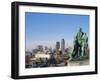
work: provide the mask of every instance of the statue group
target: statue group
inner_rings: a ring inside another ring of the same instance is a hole
[[[88,52],[89,54],[88,49],[88,38],[86,34],[86,32],[85,34],[82,30],[82,28],[80,28],[75,37],[74,42],[74,48],[72,54],[72,60],[76,60],[85,59],[89,57],[89,55]]]

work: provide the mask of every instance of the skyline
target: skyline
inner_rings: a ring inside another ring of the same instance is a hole
[[[79,28],[81,27],[84,32],[86,32],[86,33],[89,38],[89,16],[87,15],[79,15],[63,14],[59,14],[43,13],[36,13],[26,12],[25,15],[25,19],[26,33],[25,31],[26,35],[26,49],[30,48],[28,49],[30,49],[34,48],[38,43],[39,45],[42,44],[49,46],[52,45],[50,46],[55,46],[56,41],[62,42],[61,41],[61,39],[64,38],[65,40],[65,44],[66,46],[68,42],[68,45],[70,42],[70,46],[73,42],[74,36],[75,36]]]

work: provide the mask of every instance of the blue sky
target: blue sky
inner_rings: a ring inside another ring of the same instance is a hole
[[[26,34],[26,47],[29,47],[29,43],[28,43],[29,41],[33,42],[33,46],[34,45],[34,41],[47,41],[45,42],[49,41],[48,42],[53,40],[58,41],[56,40],[60,41],[63,37],[66,41],[67,43],[67,40],[72,42],[75,35],[80,27],[82,28],[83,32],[86,32],[89,37],[89,16],[87,15],[79,15],[63,14],[56,14],[44,13],[40,13],[26,12],[25,14],[25,18]]]

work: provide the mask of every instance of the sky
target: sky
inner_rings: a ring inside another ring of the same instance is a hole
[[[62,42],[61,41],[61,39],[64,38],[66,43],[66,45],[72,45],[73,41],[74,38],[76,34],[80,27],[81,27],[83,32],[87,32],[86,33],[89,37],[89,16],[87,15],[80,15],[68,14],[64,14],[44,13],[25,12],[25,34],[26,38],[25,36],[26,42],[26,49],[33,49],[38,45],[43,45],[54,47],[56,43],[56,41]]]

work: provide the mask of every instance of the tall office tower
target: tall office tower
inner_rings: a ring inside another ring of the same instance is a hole
[[[61,41],[61,49],[63,54],[64,54],[65,48],[65,40],[63,38]]]
[[[58,40],[56,43],[56,48],[57,50],[60,49],[60,42]]]
[[[43,46],[42,45],[38,45],[37,48],[40,52],[43,52]]]

